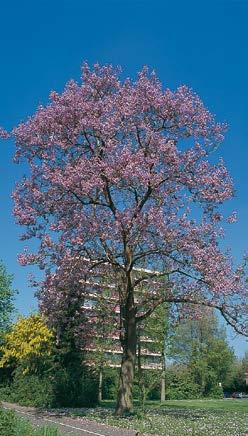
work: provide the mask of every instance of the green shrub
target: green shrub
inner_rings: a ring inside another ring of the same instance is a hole
[[[187,399],[195,399],[201,397],[201,390],[199,385],[195,383],[191,374],[184,371],[180,372],[168,371],[167,376],[167,380],[166,399],[174,400]]]
[[[17,368],[14,374],[13,382],[8,385],[3,385],[0,389],[0,399],[18,403],[25,406],[44,407],[67,407],[94,406],[97,401],[97,383],[96,378],[90,369],[81,366],[81,371],[73,372],[72,369],[64,368],[59,368],[55,371],[45,374],[22,374],[22,368]]]
[[[159,370],[145,369],[144,371],[143,368],[139,374],[138,368],[135,375],[134,386],[134,398],[138,399],[143,403],[147,400],[159,400],[160,398],[161,371]]]
[[[103,383],[102,396],[104,400],[115,400],[117,396],[119,379],[119,368],[104,368],[103,373]],[[156,371],[148,370],[144,370],[143,375],[144,381],[147,392],[147,398],[151,400],[156,400],[160,399],[160,371],[158,374]],[[134,383],[133,388],[133,397],[136,399],[140,399],[140,388],[139,384],[137,371],[136,370]]]
[[[9,392],[9,398],[4,398],[16,403],[27,406],[42,407],[52,407],[54,403],[54,397],[53,388],[51,383],[49,379],[35,375],[19,375],[15,375],[13,382],[5,391],[8,396]],[[3,394],[0,390],[0,395],[4,395]]]
[[[35,429],[27,420],[20,418],[12,411],[5,411],[0,409],[0,435],[3,436],[60,436],[60,432],[57,428],[49,427],[42,427]]]
[[[220,399],[224,397],[224,394],[222,386],[219,386],[217,383],[215,387],[214,385],[209,392],[208,394],[208,398],[216,399]]]
[[[103,373],[103,382],[102,395],[103,399],[108,400],[115,400],[117,396],[118,389],[119,373],[119,369],[115,368],[104,368]]]
[[[63,368],[60,369],[55,376],[53,382],[54,402],[53,406],[62,407],[90,407],[94,406],[97,402],[97,380],[95,376],[89,368],[85,367],[81,367],[81,370],[74,373],[71,368],[70,370]]]
[[[94,406],[97,402],[97,378],[91,368],[86,367],[83,363],[84,355],[75,342],[74,334],[69,330],[64,329],[63,334],[60,338],[59,345],[55,340],[55,335],[46,327],[42,318],[38,314],[18,321],[10,335],[6,335],[5,357],[1,362],[3,368],[0,368],[0,398],[11,401],[17,402],[23,405],[31,405],[37,407],[69,407]],[[33,333],[33,326],[35,320],[37,329]],[[31,348],[30,344],[30,337],[34,342]],[[21,342],[23,346],[21,351],[19,345]]]
[[[17,422],[16,416],[13,411],[7,412],[3,412],[5,411],[0,410],[0,432],[1,436],[13,436],[17,434],[16,432],[16,428]]]
[[[161,396],[161,381],[158,381],[149,391],[148,396],[148,400],[160,400]]]

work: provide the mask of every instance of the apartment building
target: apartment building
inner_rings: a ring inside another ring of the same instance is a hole
[[[90,342],[86,348],[86,360],[92,365],[97,362],[103,366],[116,368],[120,367],[122,352],[119,337],[119,323],[120,309],[118,305],[118,299],[116,295],[116,289],[115,285],[109,283],[101,277],[94,275],[93,280],[81,281],[86,285],[87,289],[83,307],[87,317],[90,321],[95,332]],[[156,337],[151,337],[146,321],[138,324],[137,339],[137,353],[141,363],[141,367],[148,370],[155,369],[161,370],[163,366],[161,345],[157,344]],[[136,299],[139,299],[139,291],[137,291]],[[137,272],[142,271],[149,272],[148,270],[137,270]]]

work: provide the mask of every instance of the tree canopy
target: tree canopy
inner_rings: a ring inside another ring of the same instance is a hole
[[[28,371],[28,366],[32,359],[33,358],[48,355],[52,350],[54,333],[49,330],[41,316],[37,314],[25,318],[21,318],[14,323],[9,331],[5,334],[3,346],[1,348],[2,355],[0,361],[0,367],[10,366],[14,366],[20,362],[26,362]]]
[[[0,334],[2,335],[3,333],[9,325],[14,311],[14,301],[15,291],[12,286],[13,276],[8,273],[4,265],[0,260]]]
[[[225,329],[220,325],[217,316],[210,309],[204,311],[199,319],[185,319],[173,330],[170,345],[170,357],[181,366],[185,366],[191,373],[193,380],[200,386],[202,395],[207,395],[217,389],[219,382],[224,386],[232,372],[235,361],[235,356],[233,351],[228,344]]]
[[[235,270],[230,254],[221,251],[218,240],[223,237],[222,222],[235,220],[235,215],[224,218],[218,210],[219,206],[233,196],[233,183],[222,159],[214,164],[209,156],[222,140],[226,126],[218,123],[193,91],[184,85],[174,91],[163,88],[155,73],[145,68],[140,72],[136,81],[120,79],[119,71],[110,66],[95,65],[92,70],[86,63],[82,70],[82,82],[69,81],[62,93],[52,92],[48,106],[40,106],[35,114],[12,131],[17,146],[16,160],[26,159],[30,168],[30,175],[21,180],[14,194],[16,221],[28,228],[23,237],[24,241],[35,236],[41,240],[37,253],[27,252],[19,256],[22,264],[36,263],[47,272],[39,293],[40,307],[47,316],[54,319],[63,312],[65,292],[70,305],[92,290],[88,280],[94,276],[109,276],[115,285],[120,308],[120,338],[123,348],[123,362],[120,380],[122,384],[118,411],[131,410],[131,390],[136,349],[136,324],[148,316],[164,301],[178,305],[201,305],[215,307],[236,330],[245,334],[247,326],[247,288],[245,278],[246,261]],[[72,317],[80,319],[80,304]],[[141,297],[137,301],[134,296],[137,289]]]

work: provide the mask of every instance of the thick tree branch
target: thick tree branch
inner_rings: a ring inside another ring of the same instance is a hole
[[[152,314],[157,307],[164,302],[176,304],[189,304],[207,307],[210,307],[219,311],[227,323],[229,325],[238,333],[244,336],[248,337],[248,333],[241,327],[239,327],[238,322],[237,316],[232,315],[224,306],[210,301],[196,301],[191,298],[187,297],[166,297],[158,299],[146,312],[141,315],[136,316],[136,322],[139,322],[145,319]]]

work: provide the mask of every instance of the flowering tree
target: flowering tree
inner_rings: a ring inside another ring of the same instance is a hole
[[[10,366],[11,367],[16,365],[16,363],[24,361],[26,366],[25,371],[27,372],[31,369],[32,363],[32,359],[42,356],[48,356],[51,354],[53,346],[53,332],[49,330],[44,321],[40,315],[32,315],[28,317],[18,319],[15,324],[13,324],[9,332],[6,333],[4,339],[4,343],[0,348],[2,355],[0,361],[0,367]]]
[[[136,351],[136,324],[145,319],[164,301],[178,305],[202,305],[216,308],[237,331],[244,333],[246,328],[247,293],[244,282],[244,264],[234,272],[230,256],[219,249],[218,240],[223,234],[220,223],[224,219],[216,208],[233,195],[233,184],[222,160],[213,165],[207,158],[223,138],[224,126],[217,123],[198,97],[187,87],[181,86],[175,92],[163,89],[155,74],[144,68],[140,73],[136,82],[119,80],[119,73],[110,66],[95,66],[92,71],[86,63],[83,67],[82,84],[70,81],[62,94],[51,92],[49,105],[39,107],[34,116],[13,130],[17,146],[16,159],[26,159],[30,168],[30,175],[21,180],[14,193],[15,207],[14,211],[17,222],[28,227],[22,239],[39,238],[40,244],[37,253],[26,252],[19,257],[22,264],[36,263],[47,272],[39,293],[41,309],[52,316],[63,315],[63,308],[84,298],[91,289],[87,284],[92,274],[106,276],[115,284],[120,308],[120,339],[123,350],[118,399],[116,413],[121,414],[132,409],[132,388]],[[76,303],[75,318],[80,318],[80,307]],[[137,289],[139,295],[138,302],[134,296]]]

